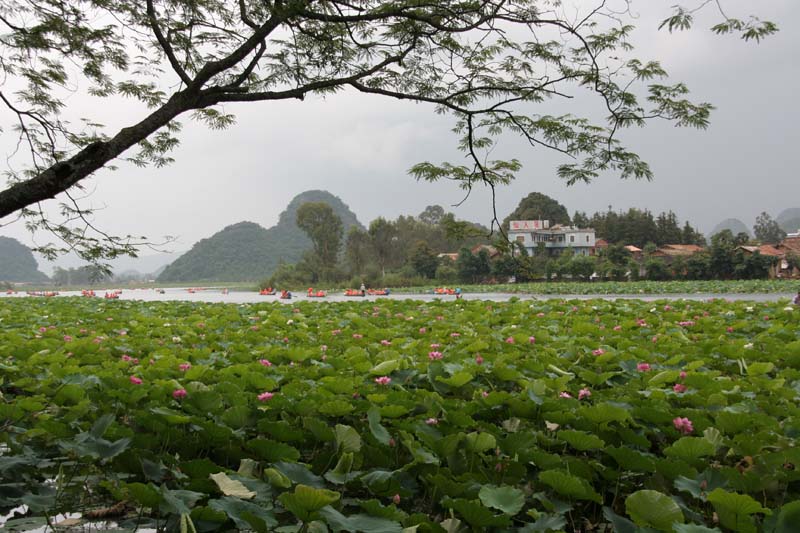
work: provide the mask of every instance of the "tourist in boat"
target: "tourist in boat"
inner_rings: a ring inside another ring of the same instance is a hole
[[[366,295],[366,288],[364,283],[362,281],[360,288],[361,295],[364,296]]]
[[[456,297],[456,299],[461,299],[462,295],[462,291],[460,287],[457,287],[454,292]]]
[[[798,290],[798,292],[796,296],[795,296],[793,300],[793,304],[797,306],[800,306],[800,290]]]

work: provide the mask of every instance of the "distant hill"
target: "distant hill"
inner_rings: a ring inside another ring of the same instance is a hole
[[[724,220],[715,226],[711,232],[710,237],[721,231],[728,229],[732,232],[734,236],[743,232],[750,236],[753,234],[744,223],[738,219],[732,218]]]
[[[0,236],[0,281],[19,282],[44,282],[50,280],[47,276],[38,270],[38,265],[31,250],[15,239]]]
[[[326,202],[343,221],[345,234],[351,226],[363,228],[356,216],[342,200],[326,191],[312,190],[297,195],[280,215],[276,225],[268,229],[252,222],[242,222],[227,227],[211,237],[198,242],[185,254],[168,266],[156,279],[161,282],[204,281],[258,281],[271,275],[280,262],[296,263],[305,251],[311,248],[312,243],[296,224],[297,209],[305,202]]]
[[[776,220],[781,228],[785,231],[791,233],[797,232],[800,228],[800,208],[789,208],[781,212],[776,218]]]

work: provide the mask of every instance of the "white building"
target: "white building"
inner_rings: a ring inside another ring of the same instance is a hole
[[[529,220],[527,221],[511,221],[509,225],[508,238],[513,243],[520,243],[527,251],[529,255],[538,255],[539,249],[543,246],[548,255],[558,255],[567,249],[572,249],[575,255],[591,255],[596,241],[594,228],[577,228],[573,226],[567,226],[555,225],[551,227],[548,220]]]

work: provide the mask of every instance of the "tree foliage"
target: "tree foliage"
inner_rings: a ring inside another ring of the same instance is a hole
[[[33,229],[51,230],[64,244],[43,246],[49,254],[73,247],[83,258],[95,261],[134,251],[141,238],[110,236],[92,226],[90,209],[82,207],[75,194],[96,171],[123,162],[161,166],[170,163],[185,116],[214,128],[228,128],[235,120],[224,108],[231,103],[295,100],[347,90],[394,99],[422,102],[454,118],[458,147],[467,155],[467,164],[421,162],[409,172],[421,180],[454,179],[467,191],[480,182],[492,187],[509,182],[521,168],[518,160],[492,160],[492,149],[503,132],[519,135],[532,146],[549,147],[569,157],[557,172],[568,183],[588,181],[603,172],[615,172],[622,177],[652,178],[650,167],[617,139],[619,130],[661,118],[682,126],[706,128],[712,106],[690,101],[686,85],[670,80],[659,62],[636,59],[629,40],[635,15],[606,4],[583,6],[577,17],[570,7],[545,0],[453,2],[362,0],[293,1],[273,0],[205,1],[133,0],[6,0],[0,7],[0,71],[13,89],[0,92],[0,102],[15,122],[9,126],[19,137],[27,163],[13,166],[7,188],[0,190],[0,218],[19,212]],[[119,129],[105,127],[93,116],[74,118],[66,112],[76,86],[93,97],[99,108],[104,100],[135,99],[147,108],[139,118]],[[729,18],[720,8],[715,33],[738,33],[744,40],[758,40],[778,30],[772,22]],[[545,103],[582,94],[600,102],[605,122],[569,114],[552,115]],[[695,10],[677,6],[661,26],[672,32],[692,25]],[[39,203],[60,195],[61,221],[49,221]]]
[[[503,225],[506,229],[511,220],[549,220],[551,225],[561,224],[564,225],[571,225],[571,220],[566,208],[556,200],[544,194],[537,192],[532,192],[520,201],[516,209],[504,219]]]
[[[780,227],[779,223],[775,220],[766,212],[762,212],[756,219],[753,229],[755,238],[763,243],[776,244],[783,240],[786,236],[786,232]]]
[[[297,225],[312,240],[314,255],[324,268],[329,268],[336,265],[343,235],[343,226],[342,221],[328,204],[321,202],[309,202],[300,206],[297,212]]]

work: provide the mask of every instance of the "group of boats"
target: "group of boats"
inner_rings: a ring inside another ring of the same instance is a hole
[[[348,297],[383,296],[387,296],[391,294],[390,288],[376,289],[356,289],[348,288],[341,295]],[[443,287],[434,289],[434,293],[438,295],[454,295],[459,299],[462,293],[460,288],[451,288]],[[316,290],[311,286],[306,292],[306,297],[311,298],[323,298],[329,295],[327,292],[322,290]],[[259,290],[259,295],[266,296],[274,296],[278,294],[277,289],[270,287]],[[281,290],[279,299],[292,299],[292,293],[286,290]]]

